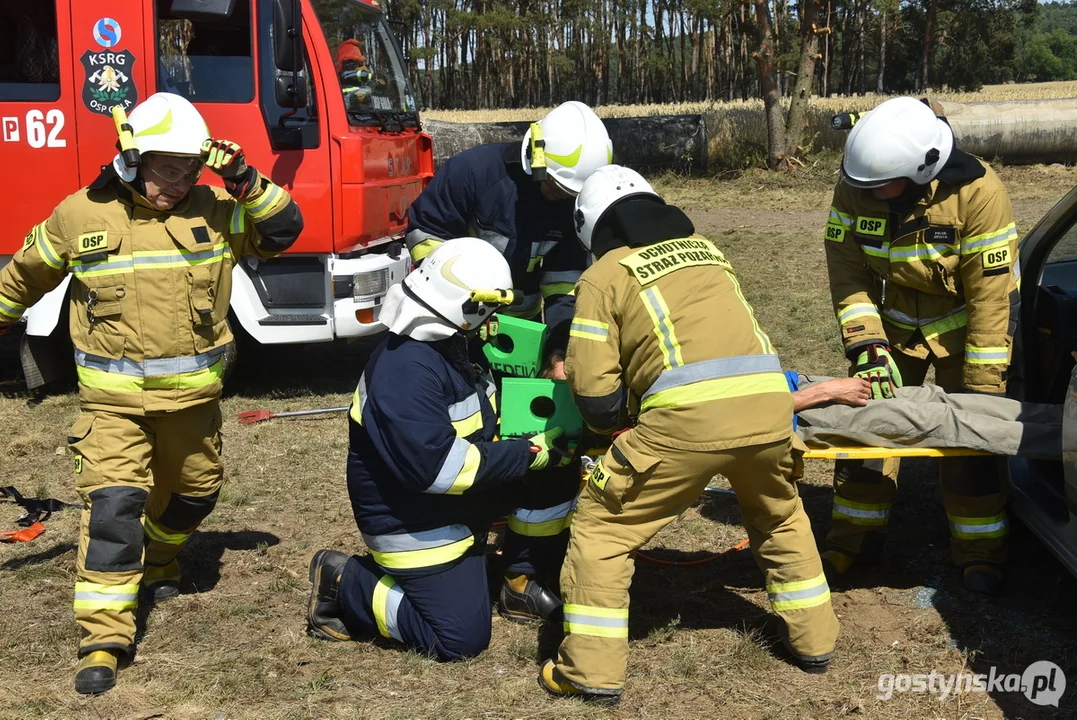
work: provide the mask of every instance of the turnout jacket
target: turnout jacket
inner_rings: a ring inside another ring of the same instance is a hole
[[[0,272],[0,324],[11,324],[70,273],[70,334],[74,345],[81,403],[85,408],[133,414],[179,410],[218,397],[221,391],[222,357],[232,337],[227,321],[233,264],[238,256],[272,257],[290,247],[304,227],[299,209],[286,191],[260,175],[250,194],[238,201],[222,189],[198,184],[171,211],[156,210],[108,167],[94,183],[61,201],[50,217],[30,230],[23,246]]]
[[[474,147],[448,160],[410,207],[406,242],[416,264],[443,241],[462,236],[478,237],[497,247],[509,263],[515,288],[525,293],[524,303],[509,310],[509,314],[533,319],[542,310],[552,338],[559,335],[561,344],[573,311],[572,288],[588,264],[588,255],[576,239],[573,221],[573,199],[549,202],[541,194],[540,185],[524,172],[517,143],[500,143]]]
[[[1020,271],[1017,253],[1018,236],[1008,195],[997,175],[982,161],[959,152],[957,166],[923,188],[923,195],[906,211],[894,207],[895,203],[876,200],[870,190],[858,190],[840,182],[836,188],[825,231],[825,245],[832,298],[846,352],[852,358],[861,346],[884,341],[912,356],[922,358],[964,356],[962,387],[968,390],[1004,394],[1006,373],[1017,319]]]
[[[609,251],[584,273],[576,289],[576,311],[571,327],[565,371],[584,420],[600,433],[625,428],[628,413],[639,413],[636,434],[658,445],[693,450],[715,450],[774,442],[790,436],[793,401],[777,355],[745,299],[731,264],[711,241],[698,234],[635,248],[621,247]]]
[[[350,441],[347,472],[349,492],[355,519],[376,562],[394,574],[400,571],[423,573],[460,559],[474,543],[472,525],[491,522],[482,494],[523,478],[531,462],[530,442],[524,439],[495,441],[498,425],[496,392],[492,379],[466,361],[466,342],[462,335],[431,344],[390,333],[372,354],[360,378],[349,413]]]

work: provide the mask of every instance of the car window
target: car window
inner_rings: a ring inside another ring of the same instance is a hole
[[[194,102],[251,102],[254,97],[254,83],[251,35],[250,0],[239,0],[228,18],[223,20],[199,21],[175,17],[170,14],[171,3],[158,0],[157,7],[158,90],[179,94]]]
[[[0,14],[0,101],[54,101],[60,98],[60,78],[58,52],[58,34],[55,2],[21,3],[0,3]]]
[[[1077,260],[1077,223],[1068,229],[1066,233],[1062,236],[1052,249],[1048,256],[1047,264],[1070,262]]]

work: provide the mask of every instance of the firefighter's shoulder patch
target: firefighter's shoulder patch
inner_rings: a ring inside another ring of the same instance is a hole
[[[108,249],[108,231],[101,230],[79,235],[77,239],[75,251],[79,255],[89,254],[103,251]]]

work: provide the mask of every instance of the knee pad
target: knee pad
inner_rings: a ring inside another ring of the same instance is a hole
[[[114,486],[95,490],[89,493],[90,514],[85,562],[86,570],[104,572],[126,572],[142,569],[143,528],[141,518],[148,492],[140,488],[128,486]]]
[[[155,523],[166,528],[179,532],[193,531],[211,513],[218,501],[219,491],[208,495],[200,496],[182,495],[173,493],[160,517],[155,519]]]

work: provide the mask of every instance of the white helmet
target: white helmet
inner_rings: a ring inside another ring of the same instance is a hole
[[[659,197],[650,184],[637,171],[618,165],[607,165],[597,169],[586,181],[575,201],[574,219],[577,235],[584,248],[591,252],[593,232],[608,209],[617,202],[628,197],[640,195],[648,195]]]
[[[936,177],[948,160],[954,146],[953,130],[929,106],[911,97],[889,99],[864,115],[852,129],[846,141],[841,173],[843,181],[854,187],[866,189],[880,187],[895,179],[906,178],[919,185],[926,185]]]
[[[406,276],[403,282],[405,294],[410,295],[444,320],[462,330],[469,330],[477,327],[505,303],[472,301],[472,291],[506,291],[512,289],[512,277],[508,263],[498,250],[486,241],[470,236],[447,241],[437,246],[423,261],[421,266]]]
[[[175,94],[161,92],[152,95],[132,110],[128,118],[135,146],[141,154],[157,152],[175,155],[198,157],[202,156],[202,143],[211,137],[206,123],[199,112],[187,99]],[[129,182],[135,178],[136,168],[128,168],[118,153],[113,162],[116,171],[125,181]]]
[[[595,113],[586,104],[576,101],[570,101],[560,105],[551,111],[527,131],[521,145],[521,156],[524,169],[528,175],[532,175],[532,158],[535,150],[532,146],[532,136],[535,125],[539,126],[544,147],[545,165],[549,175],[561,186],[574,194],[579,193],[585,180],[598,168],[613,162],[613,147],[605,126]]]

